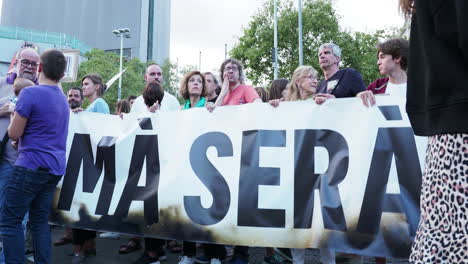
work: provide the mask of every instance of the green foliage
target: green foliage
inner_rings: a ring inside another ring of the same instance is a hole
[[[178,66],[179,65],[171,63],[168,58],[161,67],[163,72],[164,84],[164,89],[168,92],[175,96],[178,100],[180,104],[184,104],[184,100],[179,94],[179,86],[183,76],[189,72],[197,69],[197,67],[193,65],[187,65],[183,66],[179,71]]]
[[[76,86],[81,87],[81,80],[86,74],[97,73],[103,78],[103,82],[105,83],[119,72],[119,57],[117,54],[97,49],[94,49],[84,54],[87,60],[82,62],[79,67],[77,81],[63,84],[64,89],[66,93],[70,87]],[[145,71],[146,65],[137,58],[134,58],[130,60],[124,60],[123,67],[127,69],[125,73],[122,76],[122,98],[126,98],[130,95],[140,95],[144,87],[144,81],[143,76]],[[118,80],[116,80],[112,86],[106,92],[103,97],[109,105],[111,113],[114,111],[117,100],[118,84]],[[90,103],[85,100],[84,108]]]
[[[167,59],[161,67],[162,71],[163,71],[164,87],[165,90],[178,98],[177,93],[178,95],[178,87],[179,79],[177,75],[177,65],[172,63],[171,63],[169,59]]]
[[[342,61],[343,67],[352,67],[360,72],[367,83],[379,77],[376,62],[376,44],[385,36],[383,31],[378,31],[373,34],[358,32],[348,32],[340,30],[337,14],[333,8],[331,0],[304,0],[302,12],[303,34],[303,64],[312,66],[318,70],[320,76],[322,76],[318,63],[317,55],[319,46],[324,43],[333,42],[340,46],[342,50]],[[264,85],[273,80],[274,70],[271,54],[274,43],[274,9],[273,0],[268,0],[253,18],[235,46],[230,52],[231,57],[238,59],[244,63],[247,78],[252,81],[254,85]],[[293,72],[299,65],[298,20],[298,11],[293,4],[293,0],[278,0],[278,48],[279,78],[290,78]]]

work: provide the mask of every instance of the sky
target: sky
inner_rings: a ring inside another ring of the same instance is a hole
[[[228,50],[234,46],[243,29],[247,26],[251,17],[262,7],[266,0],[171,0],[171,25],[170,58],[172,62],[181,66],[186,65],[194,65],[198,67],[201,51],[201,71],[215,71],[224,59],[225,53],[225,43]],[[398,0],[334,0],[334,7],[340,17],[340,27],[354,31],[369,31],[403,25],[404,20],[398,11]],[[1,7],[3,0],[0,0]]]
[[[181,66],[190,64],[198,67],[201,51],[201,71],[215,71],[223,61],[225,52],[225,43],[229,51],[236,43],[238,37],[242,35],[243,28],[247,27],[252,15],[256,14],[266,0],[238,0],[234,1],[220,0],[173,0],[171,6],[171,32],[170,55],[171,61]],[[354,31],[369,31],[403,25],[404,20],[398,11],[398,0],[334,0],[334,7],[340,17],[340,27]]]

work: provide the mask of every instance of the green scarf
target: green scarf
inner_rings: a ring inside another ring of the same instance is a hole
[[[206,102],[206,101],[205,97],[201,97],[200,99],[195,106],[196,107],[204,107]],[[185,102],[183,109],[183,110],[190,109],[191,107],[190,103],[190,99],[187,99]]]

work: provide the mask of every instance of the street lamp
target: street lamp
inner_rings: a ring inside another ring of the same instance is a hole
[[[123,55],[123,38],[130,38],[130,29],[128,28],[123,28],[119,29],[116,29],[111,32],[117,37],[120,37],[120,62],[119,73],[123,72],[122,71]],[[119,77],[118,97],[118,101],[119,100],[121,99],[121,95],[122,77],[122,73]]]

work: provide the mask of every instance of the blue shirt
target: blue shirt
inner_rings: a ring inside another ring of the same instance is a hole
[[[62,175],[65,173],[66,161],[66,143],[68,132],[69,116],[70,112],[66,98],[61,88],[57,86],[40,85],[24,88],[21,92],[17,102],[15,111],[22,117],[27,118],[27,122],[23,134],[19,140],[19,155],[14,165],[36,170],[42,168],[55,175]]]
[[[87,112],[93,112],[97,113],[110,114],[110,111],[108,105],[105,101],[105,100],[101,98],[98,98],[94,100],[86,109]]]

